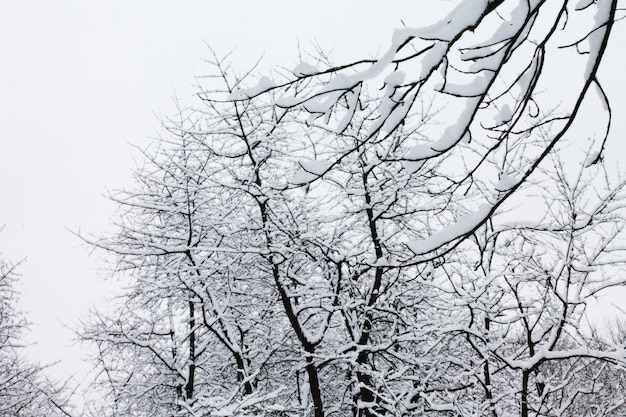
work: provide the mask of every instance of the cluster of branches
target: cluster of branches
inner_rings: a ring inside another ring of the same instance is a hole
[[[45,415],[52,417],[68,416],[68,399],[64,387],[51,381],[46,377],[43,367],[29,362],[24,358],[22,334],[28,326],[24,318],[18,311],[16,304],[18,295],[15,288],[17,279],[15,273],[16,266],[0,259],[0,417],[29,417]]]
[[[587,303],[611,287],[623,286],[623,180],[609,174],[601,157],[609,126],[597,141],[583,143],[566,133],[591,96],[599,98],[610,121],[610,108],[595,75],[618,7],[616,1],[498,1],[463,1],[443,22],[421,29],[397,30],[390,49],[378,60],[333,67],[322,53],[315,64],[301,63],[276,82],[262,76],[254,86],[247,84],[253,73],[238,77],[223,59],[211,59],[216,75],[192,104],[166,123],[164,136],[145,155],[145,165],[136,171],[136,187],[111,195],[121,208],[116,232],[91,242],[116,255],[116,267],[132,280],[110,313],[95,315],[80,335],[97,346],[98,385],[109,404],[92,409],[94,415],[128,416],[283,415],[402,415],[525,416],[624,415],[625,334],[602,340],[585,322]],[[554,97],[556,60],[568,59],[573,80]]]

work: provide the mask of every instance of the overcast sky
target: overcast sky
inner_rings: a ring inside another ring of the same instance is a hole
[[[39,344],[31,352],[41,362],[62,361],[54,367],[57,376],[80,369],[80,348],[70,346],[72,334],[58,323],[73,325],[106,293],[104,264],[72,232],[79,231],[97,235],[109,229],[114,207],[104,196],[108,189],[118,189],[131,184],[131,170],[138,155],[131,146],[145,147],[159,129],[158,117],[174,112],[173,97],[193,95],[194,77],[208,71],[201,58],[208,56],[207,43],[221,55],[235,48],[234,63],[244,69],[264,54],[264,65],[296,65],[298,40],[305,50],[315,38],[323,48],[330,50],[336,63],[355,57],[375,55],[388,45],[392,29],[401,26],[401,18],[408,26],[434,17],[438,12],[425,13],[416,1],[388,1],[383,9],[379,1],[331,1],[299,2],[286,0],[222,2],[194,1],[102,1],[66,0],[50,1],[18,0],[1,2],[0,13],[0,225],[6,225],[0,236],[0,253],[14,262],[25,259],[20,267],[22,306],[33,325],[31,339]],[[616,113],[612,142],[615,150],[624,139],[626,119],[623,44],[626,39],[625,23],[620,23],[614,32],[610,49],[600,71]]]

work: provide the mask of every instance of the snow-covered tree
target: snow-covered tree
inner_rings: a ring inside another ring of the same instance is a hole
[[[579,394],[570,386],[575,370],[586,366],[604,377],[624,364],[623,348],[593,346],[580,327],[586,299],[623,280],[606,278],[615,264],[613,246],[621,237],[621,182],[594,196],[589,172],[602,168],[602,153],[608,127],[586,153],[573,160],[574,177],[560,165],[564,141],[577,145],[569,130],[595,97],[610,121],[610,108],[596,74],[615,16],[617,1],[459,0],[444,19],[426,27],[397,29],[389,48],[380,58],[333,66],[323,54],[313,63],[299,63],[291,72],[273,77],[239,76],[223,60],[213,59],[215,78],[170,121],[156,151],[146,152],[147,164],[138,171],[136,187],[113,196],[122,209],[117,232],[92,243],[117,255],[118,268],[130,273],[130,283],[114,314],[100,314],[82,335],[99,346],[98,360],[116,412],[125,415],[228,415],[277,414],[374,416],[379,415],[571,415]],[[522,224],[503,220],[532,195],[548,202],[534,207],[540,220]],[[570,74],[567,83],[561,82],[564,61]]]
[[[0,259],[0,417],[32,417],[44,415],[52,417],[63,416],[70,416],[68,400],[62,388],[49,380],[45,374],[43,367],[29,362],[25,357],[23,335],[27,327],[27,323],[24,317],[17,309],[17,302],[18,294],[15,288],[17,279],[15,270],[16,266]]]
[[[188,125],[193,119],[184,119],[185,132],[177,122],[155,152],[145,152],[146,164],[136,172],[137,188],[111,196],[120,206],[119,233],[99,240],[96,244],[115,254],[118,267],[132,279],[127,291],[117,302],[113,314],[96,314],[85,325],[80,337],[95,343],[99,353],[94,359],[103,371],[97,381],[111,402],[110,415],[146,416],[167,415],[204,415],[206,408],[255,392],[259,373],[270,372],[269,355],[282,351],[279,327],[270,339],[265,336],[271,332],[274,294],[268,294],[267,283],[259,283],[256,268],[259,252],[254,246],[256,237],[244,220],[249,206],[235,191],[222,186],[220,171],[229,168],[215,163],[217,158],[189,132],[201,132],[202,126]],[[260,384],[265,388],[274,384],[265,379]],[[100,408],[93,411],[98,415],[105,411]]]
[[[520,191],[525,192],[526,204],[518,202],[508,212],[493,217],[454,253],[441,268],[445,272],[433,283],[442,293],[439,299],[449,301],[448,305],[441,304],[441,334],[457,340],[451,346],[463,345],[465,350],[449,352],[451,360],[465,364],[465,377],[476,381],[473,395],[458,400],[459,406],[465,409],[464,415],[509,415],[568,416],[580,415],[580,401],[589,401],[617,416],[622,399],[606,397],[602,392],[606,387],[597,382],[610,374],[623,372],[625,354],[623,341],[600,343],[586,317],[588,304],[600,294],[614,287],[624,287],[626,279],[620,272],[623,267],[623,215],[624,179],[612,179],[602,161],[589,167],[584,163],[590,152],[574,152],[562,143],[559,152],[552,153],[527,184]],[[449,324],[445,324],[445,317],[451,317]]]

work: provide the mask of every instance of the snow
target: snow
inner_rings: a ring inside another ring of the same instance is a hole
[[[236,408],[232,405],[230,406],[224,407],[220,409],[212,411],[212,413],[211,414],[217,417],[229,417],[234,415],[234,410]]]
[[[480,98],[471,98],[466,100],[464,108],[460,114],[457,122],[447,128],[442,136],[432,147],[435,150],[440,153],[451,148],[461,140],[465,134],[471,122],[475,111],[480,102]]]
[[[538,363],[547,359],[550,360],[558,360],[570,358],[583,357],[601,358],[614,361],[618,363],[624,363],[625,352],[624,349],[619,349],[610,351],[593,349],[582,347],[578,348],[565,350],[548,350],[544,348],[538,350],[533,356],[526,359],[516,359],[512,357],[504,358],[508,365],[513,368],[520,369],[531,369]]]
[[[464,78],[469,78],[468,82],[463,84],[461,83],[446,82],[442,92],[461,97],[475,97],[484,95],[490,84],[493,77],[491,72],[485,71],[481,71],[482,74]]]
[[[422,255],[435,250],[452,241],[453,241],[474,230],[488,218],[493,208],[491,204],[486,203],[481,205],[477,211],[464,216],[456,223],[446,228],[423,240],[415,240],[407,242],[409,249],[417,255]]]
[[[294,97],[283,96],[278,98],[275,102],[275,103],[278,107],[287,108],[293,107],[302,104],[302,103],[307,100],[305,99]]]
[[[328,169],[331,165],[329,161],[321,160],[316,160],[314,161],[310,161],[306,162],[302,161],[300,163],[301,167],[308,172],[320,176],[324,174]]]
[[[594,27],[599,29],[592,31],[586,39],[589,45],[589,50],[594,52],[587,55],[587,65],[585,73],[585,79],[589,79],[595,67],[597,60],[597,56],[602,50],[601,46],[604,40],[607,28],[605,24],[611,15],[611,6],[612,2],[606,1],[595,3],[598,9],[595,14],[595,23]],[[581,1],[578,5],[585,3]]]
[[[331,162],[324,160],[315,160],[313,161],[300,161],[299,163],[300,167],[289,181],[291,184],[302,185],[310,183],[314,181],[326,173],[331,166]]]
[[[283,412],[287,410],[285,406],[280,404],[271,404],[264,407],[264,408],[269,411],[279,412]]]
[[[389,266],[389,262],[386,257],[383,256],[383,257],[375,259],[371,262],[371,266],[376,267]]]
[[[594,151],[590,153],[589,154],[584,163],[584,167],[587,168],[598,162],[598,161],[600,157],[600,152],[598,151]]]
[[[333,107],[344,92],[353,88],[357,84],[350,84],[350,77],[339,75],[336,77],[342,82],[336,83],[338,89],[334,89],[307,101],[306,100],[305,108],[308,112],[312,113],[325,114]],[[323,90],[327,90],[325,87]]]
[[[402,71],[398,70],[391,73],[385,78],[384,82],[389,90],[390,88],[392,93],[397,86],[401,85],[405,78],[405,73]]]
[[[405,154],[405,158],[411,161],[418,161],[427,159],[438,155],[439,153],[434,151],[431,146],[425,145],[420,144],[413,147]]]
[[[418,161],[407,161],[403,162],[402,166],[409,174],[413,174],[417,172],[424,164],[425,160],[420,160]]]
[[[486,43],[487,44],[493,44],[512,37],[519,31],[520,25],[524,23],[530,9],[530,3],[525,1],[520,1],[508,16],[500,17],[503,14],[499,13],[498,19],[502,18],[503,20]]]
[[[349,76],[343,73],[339,73],[334,76],[319,92],[317,95],[319,95],[331,92],[344,91],[351,89],[363,80],[359,73]]]
[[[497,127],[498,126],[507,123],[512,119],[514,113],[513,112],[508,104],[504,104],[500,109],[498,114],[495,118],[494,120]]]
[[[490,1],[487,0],[464,0],[448,14],[445,18],[435,24],[412,30],[413,36],[418,36],[423,39],[435,39],[445,41],[451,41],[462,31],[467,28],[474,26],[482,16]]]
[[[575,10],[581,10],[586,8],[593,4],[595,0],[579,0],[576,5],[575,8]]]
[[[422,55],[422,59],[420,62],[421,66],[421,70],[419,76],[419,81],[423,80],[427,77],[434,67],[438,66],[441,61],[442,61],[448,50],[448,44],[444,42],[436,42],[430,50],[426,54]]]
[[[510,190],[512,188],[518,184],[519,180],[519,179],[511,175],[503,173],[502,175],[501,173],[499,180],[494,188],[498,191],[502,192]]]
[[[320,114],[326,114],[344,92],[351,90],[365,81],[373,79],[381,75],[385,69],[391,64],[401,46],[412,37],[418,37],[427,40],[434,40],[433,44],[420,55],[419,63],[421,67],[418,80],[412,82],[420,82],[426,79],[445,57],[449,47],[448,42],[466,28],[473,26],[483,14],[484,9],[488,4],[488,0],[465,0],[458,5],[448,16],[434,25],[421,28],[401,28],[394,31],[391,44],[385,53],[372,65],[365,70],[352,74],[338,73],[325,85],[309,99],[300,99],[293,97],[280,97],[276,103],[279,107],[290,107],[305,103],[307,111]],[[381,103],[379,110],[384,118],[394,107],[392,97],[393,92],[404,80],[405,75],[402,71],[396,70],[387,75],[384,81],[387,89],[387,96],[385,100],[393,103]],[[466,85],[449,85],[451,92],[467,96],[472,96],[482,94],[491,80],[490,75],[482,75],[480,83],[474,80]],[[255,88],[238,91],[234,96],[234,100],[253,96],[274,86],[271,81],[267,80]],[[294,75],[300,77],[320,73],[317,68],[307,63],[301,62],[293,70]],[[348,124],[343,120],[340,126],[344,127]],[[387,126],[393,127],[393,122]]]
[[[445,57],[450,47],[450,42],[467,29],[476,25],[483,15],[485,8],[489,5],[489,0],[465,0],[458,3],[445,18],[432,25],[414,28],[402,28],[394,30],[390,47],[372,65],[361,71],[349,74],[342,72],[334,74],[330,81],[313,94],[303,98],[289,97],[281,97],[275,103],[280,107],[291,107],[304,104],[305,110],[315,114],[313,120],[322,115],[329,116],[332,108],[343,95],[351,90],[355,92],[346,96],[350,102],[348,110],[335,130],[341,132],[348,126],[353,116],[359,93],[355,91],[367,80],[372,80],[382,75],[385,70],[391,66],[401,47],[413,38],[419,38],[431,44],[420,51],[419,58],[415,59],[418,69],[411,69],[411,74],[418,74],[418,78],[410,80],[412,84],[423,82],[439,67],[444,68]],[[370,135],[379,130],[390,131],[394,129],[406,114],[411,106],[397,106],[399,98],[394,96],[397,88],[404,82],[405,73],[397,68],[384,77],[385,95],[377,108],[381,117],[369,129]],[[448,81],[444,92],[463,97],[475,97],[482,96],[490,86],[493,77],[490,71],[483,71],[479,74],[471,77],[465,82],[457,83]],[[294,76],[301,77],[318,74],[319,70],[315,66],[301,61],[293,70]],[[461,139],[450,131],[443,135],[450,141],[450,146],[434,146],[434,150],[447,150]],[[238,97],[254,95],[267,86],[262,86],[238,93]],[[506,22],[501,25],[507,27],[500,32],[506,34],[516,30],[515,25]],[[490,57],[488,67],[497,67],[502,57],[500,53],[497,58]],[[465,110],[470,110],[469,119],[475,110],[471,105]],[[441,152],[431,152],[423,159],[436,155]],[[304,176],[302,180],[311,179]]]
[[[411,101],[411,99],[406,100],[401,103],[394,108],[390,106],[386,109],[386,113],[381,113],[381,119],[383,122],[381,129],[381,131],[391,132],[394,129],[406,118],[407,114],[411,107],[409,104]],[[397,104],[391,100],[386,100],[384,103],[391,105]],[[388,111],[390,107],[392,110]],[[373,127],[378,125],[374,124]]]
[[[256,96],[265,92],[271,89],[277,85],[267,76],[262,76],[256,86],[249,88],[239,88],[234,90],[227,98],[229,100],[242,100],[250,98]]]
[[[245,397],[241,403],[237,404],[230,404],[220,408],[211,411],[211,416],[229,417],[235,415],[244,415],[243,411],[248,408],[259,405],[269,400],[273,400],[279,398],[279,394],[286,389],[282,386],[276,390],[263,395],[252,395]],[[268,404],[263,406],[263,408],[273,411],[283,411],[285,408],[279,404]],[[217,401],[213,400],[214,404]]]
[[[589,265],[583,265],[582,263],[574,261],[572,264],[573,269],[579,272],[586,273],[590,273],[595,272],[599,269],[597,267]]]
[[[430,145],[417,145],[410,149],[405,155],[405,159],[412,161],[420,161],[435,157],[443,153],[454,146],[462,140],[467,139],[468,129],[477,105],[479,104],[479,99],[474,97],[467,99],[458,120],[453,124],[447,127],[440,138]],[[418,170],[411,164],[405,163],[404,167],[409,170],[413,169]]]
[[[357,108],[360,91],[360,87],[358,87],[356,92],[352,91],[348,92],[346,95],[347,104],[348,108],[346,113],[342,119],[337,126],[337,132],[342,132],[346,129],[350,122]]]
[[[320,72],[319,69],[312,65],[308,63],[304,62],[300,62],[300,63],[296,65],[292,71],[295,76],[299,77],[303,77],[312,75],[316,74]]]
[[[502,60],[506,52],[506,48],[503,48],[498,51],[493,53],[493,54],[481,57],[473,61],[467,70],[467,72],[472,73],[477,73],[484,70],[493,71],[497,71],[502,64]]]

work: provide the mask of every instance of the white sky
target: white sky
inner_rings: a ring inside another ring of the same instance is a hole
[[[383,9],[380,1],[318,0],[314,2],[279,0],[225,2],[144,0],[140,1],[18,0],[1,2],[0,11],[0,225],[6,225],[0,236],[0,254],[13,261],[27,258],[19,269],[22,281],[22,306],[33,325],[31,339],[39,344],[31,350],[36,359],[46,363],[61,361],[52,371],[59,376],[80,370],[80,347],[70,347],[72,333],[60,326],[60,321],[71,325],[88,312],[89,306],[105,295],[103,263],[70,232],[79,230],[97,235],[110,228],[109,218],[115,207],[105,199],[106,190],[129,186],[135,153],[130,144],[144,147],[159,129],[158,115],[172,114],[174,93],[183,98],[193,93],[194,76],[207,70],[201,59],[209,55],[205,42],[222,54],[237,47],[233,62],[244,70],[264,52],[266,65],[296,65],[298,38],[305,50],[314,38],[326,49],[332,49],[335,63],[370,54],[386,47],[393,28],[401,26],[400,18],[409,25],[428,17],[416,1],[389,0]],[[600,71],[616,113],[612,149],[618,149],[626,131],[626,84],[623,80],[626,60],[622,50],[626,36],[626,23],[621,22],[613,33],[612,45]]]

